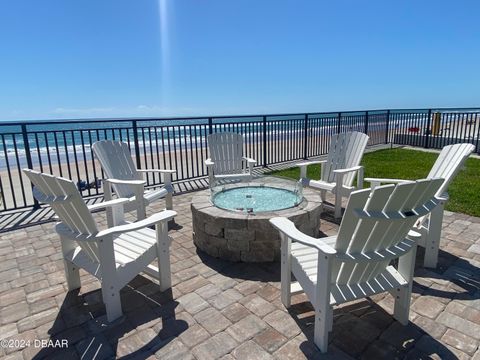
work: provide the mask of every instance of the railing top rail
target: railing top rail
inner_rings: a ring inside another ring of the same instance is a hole
[[[480,111],[480,107],[467,107],[465,108],[438,108],[406,109],[382,109],[338,111],[291,113],[263,114],[222,115],[212,116],[178,117],[174,116],[170,117],[147,117],[125,118],[91,118],[83,119],[79,118],[67,119],[43,120],[0,120],[0,126],[42,125],[49,124],[60,124],[64,123],[73,124],[77,123],[122,122],[130,122],[135,121],[139,122],[162,121],[207,120],[211,118],[216,120],[240,118],[244,119],[253,118],[261,118],[265,115],[267,118],[274,117],[281,117],[308,116],[336,114],[340,113],[344,115],[353,114],[387,112],[428,112],[429,110],[441,112],[456,111],[462,111],[467,112],[476,111]]]

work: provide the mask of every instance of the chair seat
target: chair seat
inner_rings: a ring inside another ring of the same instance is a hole
[[[131,263],[135,263],[141,257],[145,258],[142,263],[148,264],[154,260],[156,256],[156,251],[155,246],[157,241],[155,230],[147,228],[120,234],[114,240],[114,251],[116,268],[126,267]],[[90,252],[84,243],[83,246],[78,246],[73,250],[66,254],[65,259],[69,260],[99,279],[102,279],[102,275],[99,260],[95,261],[92,260],[92,252]]]
[[[117,266],[124,266],[130,262],[134,261],[154,247],[156,243],[156,235],[155,230],[148,228],[143,228],[143,229],[121,234],[114,239],[114,245],[115,259]]]
[[[391,290],[400,287],[408,286],[408,282],[402,276],[393,266],[387,266],[385,270],[372,279],[366,282],[350,284],[339,284],[331,283],[330,305],[337,305],[357,299]],[[292,243],[291,247],[292,261],[292,271],[302,285],[303,289],[311,301],[313,302],[315,298],[315,290],[317,279],[318,249],[298,243]],[[336,240],[336,236],[321,239],[327,244],[334,247]],[[299,286],[294,283],[291,287],[296,288]]]

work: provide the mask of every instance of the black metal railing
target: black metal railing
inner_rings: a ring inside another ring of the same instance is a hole
[[[0,123],[0,193],[2,197],[0,211],[39,206],[32,197],[30,183],[21,170],[26,167],[69,178],[75,181],[85,197],[102,195],[101,181],[103,173],[91,150],[91,145],[97,140],[110,139],[126,141],[139,168],[172,168],[178,170],[172,180],[179,181],[206,176],[207,172],[204,161],[208,156],[206,141],[208,134],[223,131],[233,131],[243,134],[245,139],[244,151],[247,156],[255,158],[259,167],[327,154],[331,135],[347,131],[361,131],[370,135],[369,146],[390,143],[424,147],[439,148],[451,143],[467,141],[473,143],[479,152],[480,122],[480,109],[422,109],[418,110],[386,110],[233,116],[149,119],[121,119],[8,122]],[[161,180],[158,174],[147,174],[147,186],[161,185]]]

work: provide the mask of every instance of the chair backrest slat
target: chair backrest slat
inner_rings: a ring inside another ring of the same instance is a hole
[[[370,195],[370,189],[365,189],[354,192],[349,198],[348,203],[344,214],[343,219],[349,219],[349,221],[342,220],[337,237],[335,248],[339,253],[347,253],[348,247],[349,249],[351,239],[353,238],[359,224],[364,219],[359,219],[355,214],[355,209],[362,208],[364,207],[368,200]],[[332,279],[336,280],[343,264],[340,262],[334,262],[332,268]]]
[[[344,217],[340,226],[335,248],[339,254],[356,254],[361,253],[366,254],[393,249],[404,240],[408,232],[420,215],[413,210],[432,202],[435,194],[443,183],[443,179],[426,179],[410,183],[404,183],[396,185],[387,185],[375,188],[371,193],[369,189],[356,191],[351,194]],[[344,262],[337,259],[333,264],[332,280],[340,284],[359,283],[373,278],[385,269],[390,261],[362,262]],[[361,218],[357,215],[361,209],[364,214],[371,214],[371,216]],[[384,214],[399,214],[387,219]]]
[[[426,178],[436,178],[440,177],[445,179],[444,183],[438,191],[437,196],[440,196],[447,191],[449,184],[460,170],[462,166],[471,153],[475,150],[475,146],[469,143],[460,143],[462,144],[457,144],[445,146],[440,153],[430,172]]]
[[[142,175],[138,172],[133,160],[128,146],[125,142],[109,140],[104,140],[93,143],[92,150],[99,161],[104,172],[107,178],[126,180],[142,180]],[[128,198],[134,196],[135,194],[133,187],[129,185],[124,185],[114,184],[113,186],[114,190],[118,197],[123,197]]]
[[[434,197],[435,192],[441,184],[442,180],[436,179],[437,186],[428,180],[422,180],[417,182],[417,184],[404,184],[396,187],[396,191],[391,195],[389,200],[384,209],[385,214],[394,211],[398,211],[400,203],[400,213],[409,212],[426,203]],[[388,222],[384,221],[379,222],[373,231],[370,239],[379,239],[376,241],[368,241],[362,251],[365,253],[379,251],[385,249],[394,248],[405,238],[406,234],[419,216],[411,216],[399,221],[396,220]],[[374,277],[379,273],[385,269],[389,262],[388,260],[384,262],[374,262],[365,264],[352,274],[350,281],[362,282]]]
[[[333,171],[338,169],[354,167],[360,164],[362,158],[369,139],[368,135],[358,132],[347,132],[331,136],[329,151],[322,178],[323,181],[330,182],[335,182],[335,175]],[[344,174],[343,181],[343,185],[347,186],[351,186],[355,176],[355,172]]]
[[[50,205],[64,226],[66,226],[72,233],[87,236],[96,234],[98,230],[93,218],[73,181],[28,169],[23,169],[24,172],[35,186],[34,193],[39,195],[39,199],[48,199],[47,203]],[[81,248],[91,257],[93,261],[98,261],[98,245],[93,242],[77,241]]]
[[[243,137],[241,134],[229,132],[222,132],[208,135],[208,146],[211,158],[214,163],[214,174],[233,174],[242,172],[243,142]]]

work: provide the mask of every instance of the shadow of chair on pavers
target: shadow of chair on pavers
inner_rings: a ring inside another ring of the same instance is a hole
[[[466,259],[462,258],[440,249],[439,254],[438,265],[436,269],[431,269],[423,268],[421,260],[423,248],[419,247],[419,253],[416,259],[416,266],[414,274],[414,280],[412,292],[422,295],[426,295],[439,298],[439,300],[444,299],[455,300],[474,300],[480,298],[480,267],[473,265]]]
[[[171,289],[160,293],[159,285],[140,275],[133,280],[120,292],[124,315],[112,323],[108,323],[100,289],[81,294],[76,290],[67,293],[56,319],[48,331],[50,344],[61,344],[62,340],[66,341],[67,347],[45,347],[36,354],[33,359],[108,359],[118,358],[131,359],[145,359],[168,344],[188,328],[187,321],[176,318],[175,311],[179,303],[173,300]]]
[[[434,336],[439,337],[443,334],[429,334],[415,323],[415,318],[404,327],[391,316],[393,309],[388,309],[394,300],[388,301],[389,294],[374,295],[375,300],[380,302],[382,306],[378,305],[374,300],[366,298],[344,305],[334,307],[333,318],[333,329],[330,336],[328,353],[322,355],[313,342],[315,317],[313,307],[304,293],[292,296],[292,304],[288,311],[302,331],[297,338],[299,348],[305,357],[311,359],[349,359],[353,358],[372,359],[401,359],[405,358],[414,359],[428,358],[435,354],[442,359],[459,359],[454,351],[441,343]],[[379,300],[381,296],[388,298],[383,301]]]

